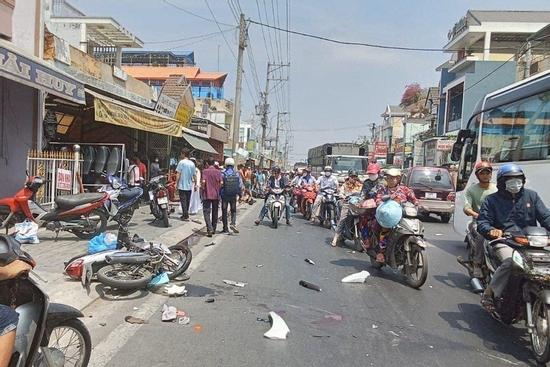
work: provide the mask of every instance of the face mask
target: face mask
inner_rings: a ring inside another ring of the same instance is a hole
[[[510,179],[505,182],[506,191],[507,191],[513,194],[516,194],[522,189],[523,185],[523,180],[521,179]]]
[[[330,177],[331,176],[331,172],[326,172],[323,174],[327,177]]]
[[[368,180],[372,181],[376,181],[376,180],[378,177],[378,175],[376,174],[369,174],[368,176]]]

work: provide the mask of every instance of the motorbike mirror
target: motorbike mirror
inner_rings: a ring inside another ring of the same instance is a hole
[[[382,201],[386,202],[387,201],[391,199],[391,196],[389,195],[385,195],[382,197]]]

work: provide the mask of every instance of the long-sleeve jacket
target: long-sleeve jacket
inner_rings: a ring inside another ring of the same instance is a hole
[[[418,201],[414,193],[411,189],[403,185],[399,185],[393,188],[390,188],[386,186],[382,187],[378,192],[376,196],[376,204],[380,205],[383,201],[384,196],[389,195],[391,200],[395,200],[401,203],[408,202],[418,206]]]
[[[488,234],[492,229],[499,229],[505,231],[514,229],[517,230],[529,226],[537,226],[537,221],[543,227],[550,231],[550,212],[536,192],[528,189],[523,189],[514,197],[506,191],[502,190],[488,196],[482,204],[479,216],[477,220],[477,229],[480,234],[489,239]]]

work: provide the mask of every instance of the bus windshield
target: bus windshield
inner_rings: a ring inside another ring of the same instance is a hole
[[[331,160],[331,165],[334,171],[346,172],[350,170],[355,170],[359,173],[365,171],[368,163],[368,157],[333,157]]]
[[[496,163],[501,162],[544,160],[550,159],[550,91],[542,93],[496,108],[483,114],[481,141],[481,159]]]

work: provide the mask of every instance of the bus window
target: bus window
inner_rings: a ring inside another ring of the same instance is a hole
[[[481,159],[496,163],[501,162],[543,160],[550,160],[550,92],[548,91],[499,107],[487,112],[483,116],[481,143]]]
[[[460,161],[458,169],[456,187],[456,191],[461,191],[465,188],[474,166],[476,161],[477,155],[477,150],[478,146],[476,137],[479,129],[480,117],[479,114],[476,118],[471,121],[467,128],[471,131],[473,138],[469,138],[465,143]]]

